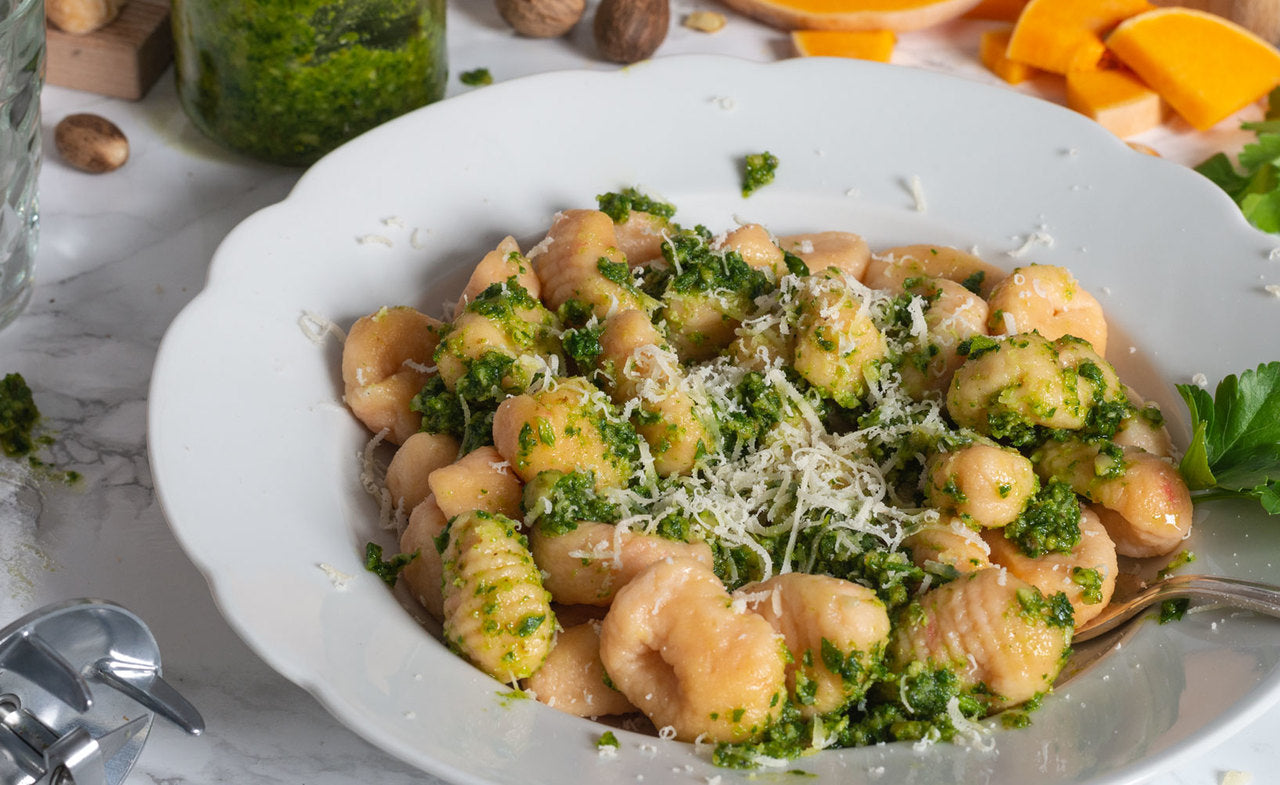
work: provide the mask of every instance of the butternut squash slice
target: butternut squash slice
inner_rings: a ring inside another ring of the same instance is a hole
[[[1029,0],[981,0],[979,4],[964,14],[964,18],[1011,22],[1015,22],[1018,18],[1028,1]]]
[[[1089,70],[1097,68],[1107,50],[1101,38],[1123,20],[1154,8],[1147,0],[1030,0],[1018,18],[1006,53],[1009,58],[1048,71],[1061,74],[1076,70]]]
[[[1173,7],[1149,11],[1124,22],[1107,38],[1107,45],[1115,56],[1165,99],[1172,108],[1198,130],[1205,130],[1266,94],[1280,82],[1280,51],[1244,28],[1220,17],[1194,9]]]
[[[801,56],[829,56],[854,58],[889,63],[896,41],[896,34],[890,30],[865,31],[817,30],[803,30],[791,32],[792,43]]]
[[[1068,107],[1089,117],[1122,138],[1138,134],[1160,124],[1164,120],[1166,104],[1157,93],[1129,71],[1116,69],[1069,72],[1066,77]]]
[[[919,29],[955,19],[978,4],[979,0],[720,0],[729,7],[779,29],[792,30],[858,30],[873,31],[886,30],[901,32]]]
[[[1012,31],[1012,27],[985,31],[981,34],[979,52],[981,62],[992,72],[1010,84],[1018,84],[1032,77],[1039,70],[1031,66],[1008,58],[1006,52]]]

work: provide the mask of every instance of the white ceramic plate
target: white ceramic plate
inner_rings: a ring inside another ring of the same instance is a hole
[[[724,229],[737,219],[760,221],[779,233],[835,228],[860,232],[876,247],[912,241],[970,246],[1004,267],[1034,261],[1066,265],[1105,303],[1114,325],[1111,358],[1131,383],[1166,406],[1175,432],[1186,432],[1173,385],[1201,372],[1211,380],[1276,357],[1280,303],[1262,288],[1278,269],[1267,257],[1276,241],[1248,228],[1227,198],[1193,171],[1133,152],[1089,120],[1047,103],[924,71],[844,61],[804,60],[762,65],[720,58],[669,58],[615,72],[560,72],[487,87],[398,119],[339,149],[310,170],[286,200],[251,217],[229,235],[214,258],[207,289],[176,319],[161,348],[151,390],[150,443],[157,486],[174,531],[208,578],[220,608],[246,641],[273,667],[309,690],[352,729],[393,754],[455,783],[540,783],[734,780],[744,775],[715,768],[688,745],[624,733],[618,758],[600,760],[593,746],[602,728],[526,700],[505,699],[503,688],[445,650],[360,563],[366,540],[390,542],[358,480],[357,454],[368,437],[341,405],[338,342],[313,345],[297,324],[305,310],[345,325],[385,304],[411,304],[438,314],[482,254],[509,232],[528,245],[541,237],[557,209],[594,205],[594,194],[636,184],[678,204],[680,221]],[[1280,693],[1280,627],[1245,616],[1206,612],[1165,627],[1150,625],[1047,701],[1028,730],[996,732],[990,753],[943,744],[917,752],[909,745],[827,752],[795,762],[794,768],[846,783],[1129,783],[1248,723]],[[1193,541],[1198,570],[1265,580],[1280,552],[1280,528],[1241,504],[1202,510]],[[741,157],[766,149],[781,159],[776,182],[745,201],[739,192]],[[353,577],[341,590],[318,565],[325,563]]]

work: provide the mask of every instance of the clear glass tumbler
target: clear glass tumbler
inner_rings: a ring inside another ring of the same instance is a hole
[[[0,328],[8,324],[22,311],[31,295],[32,273],[38,237],[37,185],[41,156],[40,93],[44,75],[45,37],[43,0],[0,0]]]

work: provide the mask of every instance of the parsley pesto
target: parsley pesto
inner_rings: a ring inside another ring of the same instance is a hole
[[[391,118],[443,97],[446,75],[445,0],[298,0],[286,4],[252,0],[228,0],[216,3],[176,0],[172,9],[178,94],[185,112],[203,133],[226,147],[268,161],[290,165],[306,165],[343,142]]]

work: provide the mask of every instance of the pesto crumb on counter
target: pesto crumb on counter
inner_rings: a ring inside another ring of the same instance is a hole
[[[34,450],[33,431],[40,418],[40,414],[34,402],[33,395],[24,378],[18,373],[8,373],[0,382],[0,447],[7,457],[26,457]]]
[[[17,459],[25,458],[27,463],[41,479],[51,479],[68,484],[74,484],[83,477],[79,472],[72,470],[58,470],[51,464],[36,455],[39,447],[54,444],[51,436],[37,434],[42,418],[30,388],[21,374],[8,372],[0,382],[0,451],[7,457]]]
[[[465,85],[472,86],[482,86],[492,84],[494,80],[492,75],[488,68],[481,67],[475,69],[462,72],[459,77],[460,82]]]

